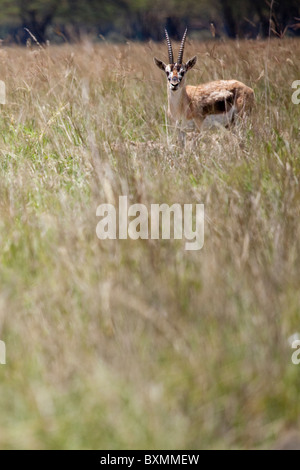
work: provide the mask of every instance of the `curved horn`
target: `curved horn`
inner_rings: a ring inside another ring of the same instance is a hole
[[[187,32],[187,27],[186,29],[182,38],[182,39],[179,52],[177,63],[180,64],[182,64],[183,56],[184,49],[185,43]]]
[[[169,59],[169,63],[172,64],[174,63],[173,54],[173,52],[171,42],[167,31],[165,28],[165,33],[168,49]]]

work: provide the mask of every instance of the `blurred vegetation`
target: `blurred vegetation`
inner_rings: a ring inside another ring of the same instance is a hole
[[[0,367],[0,449],[125,449],[278,448],[300,429],[299,366],[292,365],[289,338],[299,332],[300,290],[300,158],[299,135],[300,107],[291,102],[291,82],[300,76],[298,40],[286,38],[281,41],[190,41],[185,54],[198,56],[198,63],[188,77],[190,85],[218,78],[237,78],[255,89],[256,103],[251,119],[229,132],[221,129],[188,136],[185,150],[176,145],[172,128],[165,125],[166,91],[165,78],[152,61],[153,54],[163,58],[167,52],[164,43],[95,44],[91,42],[44,47],[0,47],[1,78],[7,85],[7,104],[0,109],[0,337],[7,345],[7,364]],[[199,202],[205,204],[205,243],[201,252],[186,252],[182,240],[98,240],[96,234],[96,206],[107,201],[116,204],[121,193],[142,204]]]
[[[83,3],[79,0],[0,0],[0,37],[8,42],[16,41],[24,44],[29,37],[28,28],[40,43],[48,39],[55,42],[63,41],[78,40],[84,35],[104,36],[107,40],[123,42],[127,39],[143,40],[152,39],[157,40],[162,38],[163,30],[166,24],[171,35],[178,39],[185,26],[189,24],[190,32],[196,38],[206,39],[210,37],[210,23],[214,24],[217,37],[225,35],[231,38],[240,37],[256,38],[265,37],[270,34],[280,37],[287,35],[298,35],[300,30],[300,5],[298,0],[273,1],[253,0],[188,0],[184,1],[178,0],[117,0],[87,0]]]

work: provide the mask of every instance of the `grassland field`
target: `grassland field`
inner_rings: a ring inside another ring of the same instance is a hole
[[[186,77],[190,85],[217,79],[237,79],[254,88],[256,103],[251,117],[231,132],[220,129],[188,136],[185,149],[179,146],[166,118],[166,78],[153,64],[153,55],[167,61],[166,45],[155,43],[116,45],[86,41],[72,45],[24,48],[0,47],[0,79],[6,83],[6,104],[0,108],[0,339],[6,343],[6,365],[0,365],[0,449],[272,449],[298,433],[300,422],[300,366],[292,364],[289,337],[300,331],[300,144],[300,106],[292,103],[292,82],[300,79],[299,40],[286,40],[186,42],[185,59],[198,55],[197,65]],[[98,205],[105,202],[117,203],[119,195],[127,195],[131,203],[205,203],[205,242],[202,251],[184,251],[184,240],[99,240],[96,235]]]

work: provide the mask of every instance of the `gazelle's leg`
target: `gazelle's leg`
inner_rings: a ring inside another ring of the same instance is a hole
[[[172,143],[174,139],[174,130],[176,133],[176,128],[177,124],[175,120],[172,117],[172,116],[168,110],[168,112],[166,121],[167,131],[167,140],[168,146],[172,145]]]
[[[226,118],[225,128],[227,129],[231,129],[235,126],[238,114],[237,108],[236,108],[234,104],[228,112],[227,112],[225,116]]]
[[[194,117],[194,121],[196,129],[199,131],[200,131],[204,120],[204,118],[200,117]]]
[[[175,133],[178,140],[180,146],[185,147],[186,138],[186,134],[183,128],[182,122],[180,120],[176,120],[175,125]]]
[[[185,147],[186,141],[186,133],[180,125],[179,126],[178,130],[178,134],[179,144],[183,147]]]

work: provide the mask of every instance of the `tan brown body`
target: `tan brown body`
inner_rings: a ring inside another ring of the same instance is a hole
[[[195,86],[185,86],[182,84],[180,89],[173,91],[168,88],[169,116],[174,122],[183,121],[183,122],[194,121],[198,130],[207,116],[212,116],[223,115],[227,119],[227,123],[230,124],[234,121],[235,116],[241,116],[250,111],[254,102],[254,92],[251,88],[236,80],[219,80]]]

